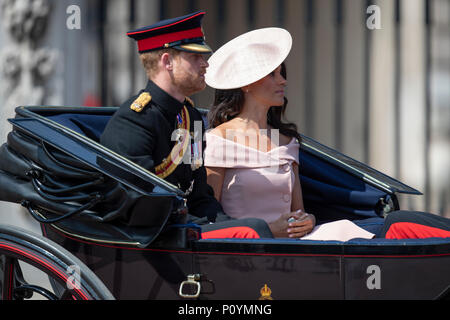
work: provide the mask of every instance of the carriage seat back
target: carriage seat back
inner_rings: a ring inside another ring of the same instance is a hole
[[[81,114],[61,114],[57,115],[48,117],[48,119],[60,124],[69,129],[87,137],[95,141],[99,143],[101,135],[105,129],[108,122],[111,119],[112,115],[103,115]]]

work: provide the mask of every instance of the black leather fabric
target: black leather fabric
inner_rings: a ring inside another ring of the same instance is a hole
[[[22,204],[37,219],[42,223],[48,223],[73,235],[100,241],[132,244],[141,247],[146,247],[154,241],[167,225],[185,223],[186,216],[182,199],[172,196],[161,195],[153,197],[133,190],[87,166],[73,158],[51,147],[44,142],[34,138],[18,130],[9,133],[7,142],[0,147],[0,200]]]

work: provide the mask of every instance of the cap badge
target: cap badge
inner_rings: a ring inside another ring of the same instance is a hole
[[[152,97],[148,92],[144,92],[135,100],[131,106],[131,109],[134,111],[139,113],[142,112],[145,107],[151,102],[152,98]]]

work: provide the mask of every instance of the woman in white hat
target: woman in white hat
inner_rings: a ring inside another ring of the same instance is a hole
[[[319,233],[315,231],[310,235],[315,226],[315,217],[304,210],[300,181],[298,173],[300,138],[295,125],[283,123],[281,119],[287,104],[285,96],[286,78],[286,68],[284,62],[292,48],[292,37],[288,31],[278,28],[266,28],[249,32],[238,37],[226,44],[215,53],[208,62],[210,66],[206,75],[206,82],[211,87],[217,89],[215,103],[209,114],[209,122],[213,129],[206,134],[205,164],[208,174],[208,182],[213,188],[226,213],[235,219],[257,217],[265,220],[269,225],[274,237],[293,238],[305,238],[325,240],[346,240],[356,237],[373,238],[372,234],[345,220],[329,224]]]

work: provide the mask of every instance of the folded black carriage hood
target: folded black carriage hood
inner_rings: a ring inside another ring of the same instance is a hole
[[[183,197],[184,193],[175,186],[158,177],[149,171],[106,148],[93,140],[55,122],[46,117],[63,113],[78,114],[112,115],[117,109],[113,107],[82,108],[56,107],[18,107],[16,110],[17,118],[8,120],[15,128],[23,131],[30,135],[67,154],[90,167],[99,171],[108,176],[141,193],[154,196],[159,194],[163,196],[173,195]]]

